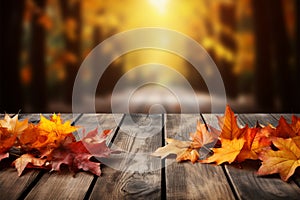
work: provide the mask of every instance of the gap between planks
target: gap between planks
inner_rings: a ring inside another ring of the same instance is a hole
[[[222,169],[224,174],[226,178],[230,188],[232,192],[235,199],[238,200],[236,199],[241,199],[237,192],[237,189],[233,183],[233,182],[228,172],[225,168],[224,164],[220,165],[222,166]],[[209,130],[209,123],[206,122],[205,118],[201,112],[200,115],[200,116],[202,120],[205,125],[207,130]]]
[[[98,177],[99,176],[94,175],[94,177],[84,197],[84,200],[86,200],[90,199],[90,197],[97,181]],[[113,136],[112,136],[108,142],[108,146],[110,149],[119,131],[121,126],[123,123],[125,116],[125,114],[123,114],[123,115],[120,122],[119,123],[115,131]]]

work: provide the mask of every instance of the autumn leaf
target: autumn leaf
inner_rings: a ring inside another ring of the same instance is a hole
[[[16,133],[12,132],[9,132],[7,129],[7,128],[0,127],[0,154],[4,154],[15,144],[16,138]]]
[[[106,139],[107,135],[111,133],[111,130],[105,130],[99,134],[96,128],[87,134],[81,141],[65,143],[58,148],[54,149],[48,157],[50,158],[50,162],[52,166],[52,171],[59,171],[62,164],[68,165],[70,170],[76,172],[81,169],[85,171],[89,171],[99,176],[100,176],[101,172],[100,167],[100,163],[91,161],[90,158],[94,156],[95,157],[108,157],[112,151],[106,146]]]
[[[28,119],[22,120],[24,121],[19,121],[18,119],[18,115],[16,115],[12,118],[7,114],[6,113],[3,120],[0,120],[0,127],[5,128],[11,133],[14,134],[19,135],[27,128],[28,124]]]
[[[189,148],[185,150],[184,151],[177,155],[176,160],[177,162],[186,161],[190,160],[193,164],[194,163],[198,160],[200,156],[197,150],[192,148]]]
[[[102,175],[101,174],[100,164],[101,163],[97,162],[90,161],[90,158],[93,156],[89,154],[78,154],[74,159],[72,167],[72,171],[76,172],[81,169],[84,171],[89,171],[94,174],[98,176]]]
[[[293,129],[290,124],[288,124],[284,117],[281,116],[278,122],[278,126],[276,128],[273,133],[273,136],[283,138],[291,138],[297,136],[297,132],[294,130]],[[297,130],[297,123],[295,127]]]
[[[17,136],[19,135],[27,128],[28,124],[28,120],[25,120],[20,122],[18,119],[18,115],[17,115],[12,118],[7,114],[5,114],[5,116],[3,120],[0,120],[0,161],[5,158],[9,156],[7,153],[10,148],[16,143]]]
[[[33,124],[29,124],[27,128],[27,129],[24,130],[19,139],[19,141],[22,147],[26,149],[31,148],[33,148],[32,144],[33,145],[39,138],[40,132],[39,127]]]
[[[246,130],[248,126],[247,124],[244,128],[239,128],[238,124],[237,123],[236,117],[230,107],[227,104],[224,116],[221,117],[217,116],[219,123],[220,129],[221,127],[221,132],[220,137],[225,139],[229,139],[230,140],[236,138],[236,139],[241,138],[242,138],[245,133]]]
[[[156,149],[157,150],[150,155],[161,157],[162,159],[167,157],[168,156],[172,154],[176,154],[177,155],[183,152],[189,148],[191,144],[191,142],[187,141],[182,141],[174,139],[168,138],[166,138],[167,145],[163,147],[158,147],[160,148]]]
[[[293,115],[292,118],[292,122],[291,124],[287,123],[287,122],[284,117],[281,116],[278,122],[278,123],[277,127],[273,129],[272,135],[275,137],[286,138],[292,138],[298,136],[300,136],[300,118],[296,116]]]
[[[53,114],[50,120],[46,119],[43,115],[41,115],[41,119],[39,124],[39,128],[47,132],[54,132],[59,135],[72,133],[78,129],[79,128],[75,126],[71,126],[71,123],[68,119],[67,121],[63,123],[63,121],[60,116],[60,114],[56,115],[57,114]]]
[[[262,161],[262,165],[259,169],[258,171],[258,175],[267,175],[272,174],[279,173],[282,180],[287,181],[294,173],[296,169],[296,168],[300,166],[300,136],[286,139],[282,138],[274,138],[273,137],[272,142],[276,148],[278,148],[277,152],[271,149],[263,152],[262,151],[259,157]]]
[[[210,130],[212,131],[208,131],[206,125],[198,121],[197,124],[197,128],[196,132],[190,134],[190,136],[192,139],[191,147],[194,148],[200,148],[205,145],[207,144],[214,143],[218,140],[219,133],[220,132],[212,127],[210,127]]]
[[[215,162],[218,166],[219,165],[225,162],[231,163],[235,161],[236,158],[241,151],[245,143],[244,138],[240,138],[240,139],[235,138],[231,140],[227,139],[222,139],[221,142],[222,145],[221,148],[214,148],[212,149],[214,153],[213,155],[209,157],[204,160],[202,160],[199,162],[206,163],[211,163]]]
[[[97,129],[91,131],[82,139],[82,143],[86,149],[87,149],[90,154],[96,157],[107,157],[110,155],[111,151],[107,146],[106,143],[106,139],[108,135],[113,131],[111,130],[104,130],[99,134]],[[72,147],[75,153],[78,148],[76,147]],[[77,143],[72,143],[75,144]]]
[[[218,131],[212,127],[211,128],[212,131],[208,131],[205,124],[202,124],[199,120],[197,123],[197,128],[196,132],[190,134],[190,136],[192,140],[192,142],[188,141],[181,141],[173,139],[167,138],[166,141],[168,143],[166,146],[158,148],[155,152],[150,155],[156,156],[160,156],[162,159],[164,158],[171,154],[173,154],[177,155],[176,160],[178,162],[190,160],[194,163],[198,160],[200,156],[197,150],[205,145],[218,141]]]
[[[29,165],[27,164],[31,164],[36,167],[41,167],[45,164],[46,160],[46,159],[37,158],[30,154],[24,154],[22,155],[14,161],[14,164],[18,172],[18,176],[22,176],[21,175],[26,167]]]
[[[297,136],[300,136],[300,117],[298,117],[294,115],[292,117],[292,121],[291,126],[292,128],[295,132]]]
[[[248,128],[244,136],[245,142],[243,147],[241,151],[238,155],[236,159],[239,163],[247,159],[257,160],[258,158],[258,154],[262,151],[267,149],[270,148],[271,142],[269,138],[270,134],[267,130],[264,130],[269,128],[270,127],[263,128],[265,127],[260,127],[256,128]]]
[[[230,107],[227,104],[224,116],[221,117],[217,117],[218,119],[221,130],[220,138],[221,146],[220,148],[212,148],[213,154],[213,155],[200,162],[205,163],[210,163],[214,162],[219,165],[225,162],[231,163],[235,161],[237,157],[241,152],[244,146],[245,142],[245,137],[244,139],[245,134],[249,128],[248,128],[247,124],[244,128],[239,128],[236,117]],[[254,137],[254,136],[253,132],[250,137],[252,136],[252,141]],[[241,158],[244,159],[244,157]]]
[[[57,147],[60,143],[64,141],[66,137],[72,137],[72,132],[76,131],[79,128],[75,126],[71,126],[71,125],[70,121],[66,121],[64,124],[63,122],[60,116],[60,115],[53,114],[53,115],[50,120],[46,119],[45,117],[41,115],[41,118],[39,124],[38,123],[39,134],[36,141],[32,145],[33,148],[39,148],[48,147],[53,148]]]

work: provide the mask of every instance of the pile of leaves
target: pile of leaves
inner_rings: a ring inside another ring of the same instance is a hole
[[[71,171],[76,172],[80,170],[89,171],[96,175],[100,176],[101,172],[99,162],[95,162],[90,159],[93,157],[108,157],[111,153],[110,149],[106,146],[106,137],[112,130],[106,130],[100,133],[96,129],[86,134],[80,141],[76,141],[73,132],[77,131],[79,127],[71,125],[70,121],[63,122],[60,115],[53,114],[49,120],[41,115],[40,120],[38,124],[28,123],[28,119],[21,121],[18,120],[18,115],[16,115],[12,118],[6,114],[4,119],[0,120],[0,161],[10,156],[12,151],[16,152],[20,152],[13,164],[17,170],[20,177],[25,168],[38,168],[47,169],[53,171],[59,171],[62,164],[68,166]]]
[[[290,125],[282,116],[279,120],[276,128],[271,125],[264,126],[257,124],[256,127],[250,127],[247,125],[241,128],[237,125],[237,119],[230,107],[227,105],[224,116],[218,118],[219,127],[222,129],[218,130],[208,125],[197,122],[197,129],[195,133],[190,133],[191,141],[181,141],[173,139],[167,139],[167,145],[163,147],[158,148],[152,155],[164,158],[171,154],[177,154],[176,160],[179,162],[189,160],[193,162],[210,163],[215,163],[218,165],[225,163],[242,162],[247,159],[263,161],[258,171],[257,175],[266,175],[279,173],[282,180],[286,181],[294,174],[297,167],[300,166],[300,118],[292,115],[292,121]],[[207,157],[200,159],[199,149],[207,149],[211,152]]]

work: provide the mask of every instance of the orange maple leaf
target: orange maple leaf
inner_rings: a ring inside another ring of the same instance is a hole
[[[64,124],[63,122],[60,116],[60,115],[53,114],[53,115],[50,120],[46,119],[45,117],[41,115],[41,119],[38,125],[39,133],[38,138],[37,136],[37,141],[32,144],[32,147],[37,148],[48,147],[56,147],[60,145],[60,143],[64,141],[66,137],[72,136],[72,132],[76,131],[79,128],[75,126],[71,126],[71,125],[70,121],[66,121]]]
[[[27,130],[26,128],[20,136],[19,141],[22,147],[23,148],[27,149],[29,148],[33,148],[33,144],[38,140],[40,135],[40,131],[37,125],[31,124],[29,124]]]
[[[248,128],[244,136],[245,142],[243,147],[238,155],[236,159],[239,163],[247,159],[257,160],[258,158],[258,154],[262,151],[266,149],[270,148],[271,142],[269,138],[270,134],[271,133],[265,130],[266,129],[270,128],[268,126],[265,128],[260,128],[262,127],[256,128]]]
[[[259,157],[262,161],[262,165],[259,169],[258,171],[258,175],[267,175],[277,173],[279,173],[282,180],[287,181],[294,173],[296,169],[296,168],[300,166],[300,136],[286,139],[282,138],[274,138],[273,137],[272,142],[279,150],[275,151],[270,149],[270,150],[265,151],[261,152],[260,156]]]
[[[5,158],[9,157],[8,150],[15,144],[16,138],[16,134],[11,134],[6,128],[0,127],[0,161]]]
[[[206,125],[198,121],[197,124],[197,128],[196,132],[190,134],[191,139],[192,137],[192,142],[191,147],[194,148],[198,149],[207,144],[214,143],[218,140],[218,136],[220,135],[218,130],[217,130],[212,127],[210,127],[210,130],[212,131],[208,131]]]
[[[243,137],[248,126],[247,124],[244,128],[239,128],[238,124],[237,123],[236,117],[230,107],[227,104],[224,116],[222,117],[217,116],[219,123],[220,129],[221,127],[221,132],[220,137],[225,139],[229,139],[230,140],[236,138],[241,138]]]
[[[0,153],[6,153],[6,151],[8,151],[14,144],[16,140],[16,134],[14,133],[9,132],[7,129],[7,128],[0,127]]]
[[[227,104],[226,108],[225,113],[223,117],[217,117],[219,121],[219,125],[221,129],[220,140],[221,144],[221,148],[214,148],[212,149],[214,154],[206,159],[201,161],[203,163],[210,163],[214,162],[219,165],[225,162],[231,163],[236,160],[237,157],[240,153],[245,143],[245,139],[244,138],[245,134],[248,128],[247,124],[244,128],[239,128],[236,117],[230,107]]]
[[[218,165],[219,165],[225,162],[231,163],[235,161],[237,159],[236,158],[241,151],[243,147],[245,142],[244,138],[240,138],[240,139],[235,138],[231,140],[225,139],[223,139],[221,140],[222,146],[221,148],[214,148],[212,149],[214,153],[213,155],[209,157],[204,160],[202,160],[199,162],[206,163],[210,163],[214,162]]]

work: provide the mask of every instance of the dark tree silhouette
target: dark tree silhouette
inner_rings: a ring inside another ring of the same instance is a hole
[[[43,13],[46,5],[46,0],[35,0],[35,5],[39,8],[39,12],[37,11],[33,13],[31,24],[31,38],[30,61],[32,69],[32,78],[30,90],[31,96],[30,94],[32,109],[31,111],[36,112],[46,112],[47,100],[46,70],[45,59],[46,43],[45,38],[46,40],[46,33],[45,28],[40,22],[39,24],[39,19]]]
[[[295,56],[296,60],[294,74],[294,81],[292,85],[293,85],[293,94],[295,95],[292,100],[293,100],[294,109],[293,112],[298,113],[300,112],[300,94],[299,90],[300,74],[300,2],[299,0],[295,0],[296,14],[296,49]]]
[[[274,105],[274,100],[273,102],[274,97],[272,89],[273,84],[272,80],[273,76],[271,66],[271,62],[270,57],[271,53],[270,48],[271,48],[270,43],[271,45],[270,38],[270,30],[269,13],[270,11],[268,6],[269,4],[268,0],[264,1],[258,0],[253,0],[254,22],[254,26],[256,54],[255,75],[255,91],[256,101],[259,111],[267,111],[272,109]]]
[[[80,40],[81,42],[81,29],[82,25],[81,20],[81,1],[80,1],[61,0],[60,3],[62,14],[63,19],[65,23],[65,30],[66,28],[64,35],[65,45],[65,49],[68,54],[71,54],[76,57],[76,61],[74,62],[67,62],[65,66],[66,68],[67,75],[65,83],[65,88],[66,100],[67,104],[72,102],[72,94],[74,82],[80,65],[81,59]],[[66,32],[69,27],[67,27],[68,21],[70,22],[70,20],[71,20],[76,23],[75,29],[73,34],[74,34],[75,38],[70,37]]]
[[[298,85],[296,81],[292,83],[295,77],[292,67],[288,61],[291,55],[291,46],[290,46],[284,19],[282,0],[266,0],[262,1],[258,0],[253,0],[254,19],[256,42],[256,60],[257,60],[255,72],[256,80],[256,94],[257,102],[262,111],[268,111],[274,106],[274,96],[276,95],[280,102],[280,106],[277,111],[284,112],[291,112],[297,110],[294,100],[296,92],[292,92],[293,84]],[[270,88],[275,88],[274,92]],[[275,85],[276,87],[271,87]]]
[[[19,63],[21,43],[22,27],[22,19],[24,7],[24,0],[11,0],[7,1],[0,1],[1,29],[0,33],[1,59],[0,58],[1,63],[0,70],[1,68],[0,77],[0,112],[9,112],[16,113],[20,109],[24,107],[23,103],[22,92],[19,73]]]
[[[237,50],[237,46],[236,41],[233,34],[236,30],[236,6],[235,2],[230,4],[221,4],[220,7],[220,18],[222,26],[226,29],[231,31],[231,33],[226,31],[225,30],[220,33],[220,40],[223,46],[229,50],[235,55],[235,54]],[[233,68],[235,64],[234,58],[231,62],[225,58],[221,58],[216,62],[219,67],[224,83],[227,95],[232,97],[236,97],[238,91],[237,90],[237,78],[233,71]]]
[[[293,73],[292,75],[291,67],[288,60],[291,55],[291,46],[289,45],[289,41],[285,24],[284,17],[282,1],[280,0],[269,0],[270,13],[271,25],[271,35],[273,51],[272,60],[273,58],[273,63],[276,69],[276,77],[278,88],[278,92],[281,105],[280,111],[289,112],[293,110],[293,101],[292,103],[293,94],[291,91],[291,82],[293,78]]]

